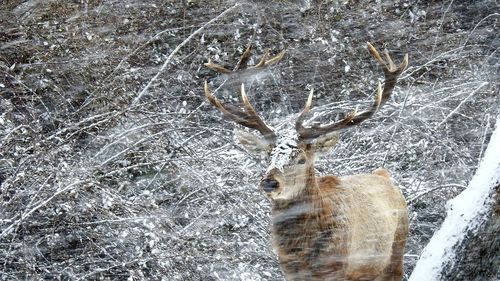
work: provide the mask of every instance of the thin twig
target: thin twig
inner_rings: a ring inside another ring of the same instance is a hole
[[[78,278],[77,280],[89,280],[89,277],[104,272],[110,272],[112,269],[121,267],[128,268],[126,267],[133,264],[144,263],[144,264],[147,262],[153,259],[154,258],[147,258],[143,259],[136,259],[129,261],[117,264],[112,265],[108,267],[98,267],[93,270],[93,271],[86,274]]]
[[[240,6],[238,3],[227,9],[216,17],[209,21],[205,24],[195,31],[180,44],[173,50],[164,63],[158,72],[148,83],[141,91],[133,101],[131,105],[136,105],[143,96],[148,90],[151,86],[165,70],[170,63],[171,60],[175,54],[195,36],[199,33],[205,28],[221,18],[234,9]]]
[[[482,156],[484,149],[485,143],[486,145],[486,139],[487,133],[490,129],[490,115],[488,114],[487,113],[485,117],[486,119],[486,123],[482,139],[481,146],[481,150],[480,148],[477,164],[478,162],[477,167],[479,167],[479,163],[481,162]]]
[[[438,40],[441,38],[440,33],[442,32],[444,23],[445,21],[445,17],[450,9],[454,1],[455,0],[451,0],[443,14],[441,19],[439,22],[439,28],[438,26],[439,33],[436,34],[432,50],[431,56],[434,56],[435,50],[436,49]]]
[[[433,94],[437,94],[441,93],[446,94],[444,98],[434,101],[433,102],[426,105],[422,106],[418,109],[412,112],[412,115],[415,115],[420,112],[430,107],[431,108],[435,108],[437,105],[454,98],[463,94],[463,93],[464,92],[455,90],[458,88],[471,87],[474,85],[480,83],[476,81],[472,82],[468,82],[448,87],[443,87],[437,90],[433,90]],[[457,93],[450,95],[449,94],[450,92],[454,92],[457,91]]]
[[[85,181],[77,181],[55,192],[53,195],[39,203],[37,205],[27,212],[21,215],[21,217],[6,228],[0,234],[0,239],[8,235],[14,228],[15,227],[20,224],[29,217],[36,211],[49,203],[55,198],[59,195],[65,192],[78,185],[87,182]]]
[[[446,116],[435,128],[436,129],[446,122],[448,118],[449,118],[457,112],[462,105],[480,89],[485,86],[489,84],[488,82],[484,82],[477,88],[469,94],[466,98],[461,101],[459,105]]]
[[[467,44],[471,36],[475,31],[480,24],[487,19],[491,17],[499,17],[500,15],[500,13],[494,13],[485,17],[479,21],[469,33],[465,41],[464,42],[463,46],[465,47]]]
[[[422,197],[435,191],[442,189],[449,188],[454,188],[452,187],[464,189],[467,188],[466,186],[458,184],[445,184],[447,185],[442,185],[425,191],[421,193],[416,195],[408,200],[408,204],[410,205],[417,200]]]
[[[162,35],[168,32],[185,29],[189,28],[193,28],[195,26],[187,26],[189,27],[170,28],[162,31],[156,34],[147,41],[135,49],[130,53],[123,58],[113,70],[104,80],[104,82],[108,81],[109,78],[114,76],[117,71],[121,68],[123,64],[142,49],[147,46],[159,39],[161,35]]]

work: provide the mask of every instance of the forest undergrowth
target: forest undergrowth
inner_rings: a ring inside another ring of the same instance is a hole
[[[409,275],[424,246],[445,217],[446,202],[465,188],[474,173],[488,143],[500,105],[498,78],[499,59],[497,1],[262,1],[35,1],[5,0],[0,5],[0,280],[284,280],[270,245],[270,202],[256,188],[266,164],[261,158],[248,154],[233,141],[233,125],[206,101],[202,91],[205,79],[224,101],[237,104],[237,87],[244,81],[250,99],[265,120],[273,126],[294,121],[304,104],[311,86],[315,89],[313,112],[323,122],[334,121],[356,108],[369,107],[382,72],[366,49],[366,41],[381,49],[387,48],[397,62],[408,52],[411,64],[403,74],[392,97],[378,114],[358,128],[344,131],[334,151],[317,162],[318,174],[349,175],[386,167],[403,190],[410,207],[410,235],[405,256],[405,272]],[[260,72],[238,77],[224,77],[202,66],[210,59],[230,68],[250,43],[254,47],[252,65],[268,47],[273,55],[285,50],[286,54],[279,64]]]

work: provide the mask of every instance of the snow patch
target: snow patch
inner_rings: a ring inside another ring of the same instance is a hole
[[[298,144],[298,136],[296,130],[293,128],[285,131],[280,135],[278,136],[275,148],[271,151],[271,162],[267,170],[267,173],[274,169],[278,169],[279,171],[283,172],[285,167],[289,164],[297,150]]]

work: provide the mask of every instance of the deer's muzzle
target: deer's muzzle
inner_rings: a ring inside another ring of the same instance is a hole
[[[279,184],[278,181],[277,181],[273,179],[267,178],[261,181],[261,186],[264,191],[269,193],[274,191],[278,188]]]

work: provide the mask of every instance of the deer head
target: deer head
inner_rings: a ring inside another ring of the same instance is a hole
[[[205,80],[205,94],[211,104],[220,110],[226,117],[243,126],[260,132],[261,136],[242,131],[237,132],[238,141],[249,151],[266,153],[269,157],[270,164],[260,184],[261,190],[273,200],[289,200],[301,195],[309,181],[314,181],[314,158],[317,153],[322,154],[327,152],[337,143],[339,130],[358,125],[375,114],[390,96],[395,86],[398,77],[407,66],[408,62],[407,54],[400,65],[396,66],[387,51],[384,52],[384,59],[372,45],[368,42],[368,50],[381,66],[384,72],[385,78],[384,85],[378,84],[375,99],[372,105],[368,110],[361,112],[355,111],[347,114],[342,120],[326,125],[315,124],[309,127],[303,124],[311,108],[313,96],[313,90],[310,91],[305,107],[298,117],[293,127],[277,131],[266,124],[257,113],[250,103],[246,94],[244,84],[241,85],[240,93],[242,108],[224,104],[217,99],[209,89]],[[262,68],[273,64],[280,60],[284,52],[268,60],[267,52],[254,68]],[[250,47],[243,55],[233,72],[241,69],[246,63],[250,55]],[[209,61],[206,66],[222,73],[231,73],[231,71]]]

